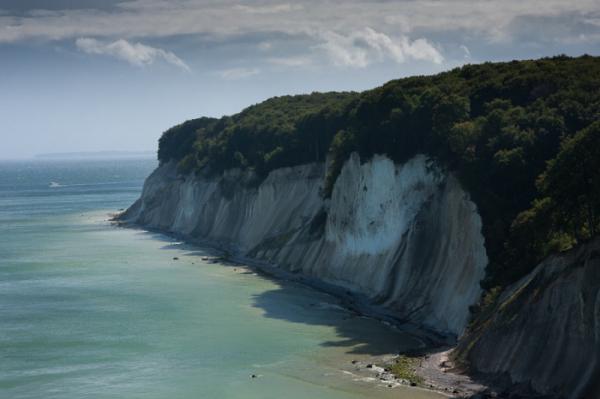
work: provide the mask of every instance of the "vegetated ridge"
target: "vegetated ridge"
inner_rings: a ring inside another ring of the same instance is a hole
[[[217,175],[230,168],[252,169],[263,178],[274,169],[331,159],[324,195],[328,196],[343,165],[352,152],[358,152],[363,162],[378,154],[384,154],[401,164],[420,152],[426,154],[457,175],[475,202],[482,218],[486,249],[490,260],[483,285],[491,296],[528,273],[549,254],[564,251],[597,235],[600,224],[600,58],[587,55],[577,58],[563,56],[535,60],[469,65],[433,76],[418,76],[391,81],[380,87],[361,93],[315,93],[307,95],[275,97],[232,116],[194,119],[167,130],[160,138],[158,156],[160,162],[177,161],[180,174]]]

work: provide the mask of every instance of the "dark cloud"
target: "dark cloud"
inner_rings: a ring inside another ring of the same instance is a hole
[[[114,9],[117,4],[125,2],[127,0],[2,0],[0,3],[0,9],[11,14],[23,14],[35,10],[70,10],[85,9],[108,10]]]
[[[509,25],[507,30],[510,34],[512,40],[521,43],[545,45],[549,43],[554,43],[575,44],[581,42],[589,42],[593,41],[600,42],[600,12],[587,14],[577,13],[568,13],[556,15],[541,16],[539,15],[523,15],[515,17]]]
[[[65,43],[72,48],[80,39],[78,49],[93,55],[100,53],[122,60],[155,59],[146,54],[170,54],[196,71],[217,68],[236,72],[236,76],[257,76],[256,69],[274,68],[278,69],[321,66],[344,68],[371,68],[375,65],[385,64],[404,69],[410,64],[421,66],[428,62],[435,69],[445,69],[468,62],[528,58],[564,53],[574,55],[584,52],[597,54],[600,49],[600,4],[595,0],[527,0],[483,1],[459,0],[447,1],[425,0],[393,1],[333,0],[326,2],[311,0],[292,2],[284,0],[51,0],[0,0],[0,6],[9,9],[9,13],[0,14],[0,47],[36,42],[42,44]],[[101,43],[103,51],[98,47],[81,47],[82,43]],[[35,8],[53,8],[41,12]]]

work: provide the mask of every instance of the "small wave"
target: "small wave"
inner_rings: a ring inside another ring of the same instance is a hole
[[[137,183],[137,181],[131,180],[126,181],[113,181],[107,182],[85,183],[81,183],[63,184],[53,181],[50,182],[49,185],[50,188],[69,187],[89,187],[100,186],[111,185],[128,184]]]

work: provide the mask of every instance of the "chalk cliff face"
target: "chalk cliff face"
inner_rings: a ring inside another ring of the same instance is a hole
[[[355,153],[345,164],[327,201],[320,195],[326,170],[322,163],[275,170],[262,182],[251,173],[232,170],[213,178],[177,175],[174,163],[163,164],[147,179],[141,198],[123,214],[122,219],[144,226],[203,240],[228,249],[244,257],[359,294],[397,317],[441,332],[459,336],[464,332],[469,318],[469,307],[477,302],[481,293],[479,286],[487,261],[479,216],[475,207],[454,177],[441,171],[422,154],[400,166],[380,155],[363,164]],[[467,361],[471,371],[508,385],[519,385],[521,389],[558,397],[597,399],[600,395],[600,243],[599,239],[566,254],[550,257],[529,275],[505,290],[486,319],[460,338],[456,356]]]
[[[360,294],[399,317],[444,333],[461,335],[469,318],[469,308],[480,296],[479,282],[483,277],[487,261],[481,229],[481,220],[474,205],[453,176],[442,172],[424,156],[419,155],[401,166],[380,155],[363,164],[354,153],[344,166],[334,186],[331,199],[325,201],[320,194],[325,174],[325,165],[315,164],[276,170],[260,183],[253,174],[232,170],[217,178],[177,175],[174,163],[163,164],[147,179],[141,198],[122,216],[125,221],[201,239],[224,246],[243,256]]]
[[[543,262],[530,274],[504,291],[490,317],[481,324],[479,328],[463,337],[456,354],[468,361],[472,370],[494,378],[498,378],[511,385],[521,385],[524,390],[531,389],[537,392],[555,397],[578,399],[600,399],[600,238],[565,254],[553,256]]]

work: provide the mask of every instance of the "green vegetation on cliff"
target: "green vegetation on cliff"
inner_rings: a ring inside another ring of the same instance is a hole
[[[549,253],[566,249],[597,234],[600,224],[600,87],[600,58],[588,56],[572,58],[562,56],[548,59],[469,65],[438,75],[414,77],[392,81],[376,89],[360,93],[314,93],[310,95],[277,97],[250,107],[238,114],[220,119],[202,118],[186,122],[167,131],[160,140],[159,157],[160,162],[177,161],[181,173],[218,173],[233,167],[252,169],[262,176],[277,168],[324,160],[328,154],[331,158],[325,195],[329,193],[345,160],[355,150],[365,161],[375,154],[385,154],[397,162],[403,162],[418,153],[426,153],[458,176],[476,203],[483,220],[483,232],[490,261],[485,287],[503,286],[521,277]]]
[[[182,174],[201,169],[213,173],[219,173],[230,168],[252,168],[261,175],[265,175],[270,171],[278,168],[324,160],[333,136],[346,121],[342,114],[351,99],[358,97],[357,93],[314,93],[309,95],[287,96],[272,98],[262,103],[249,107],[238,114],[220,119],[201,118],[185,122],[166,131],[161,138],[159,144],[159,160],[163,162],[173,159],[179,161],[179,168]]]

